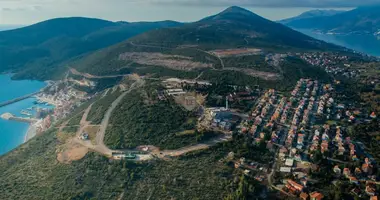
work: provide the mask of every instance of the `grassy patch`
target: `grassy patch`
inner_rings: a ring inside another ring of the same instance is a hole
[[[184,131],[183,131],[176,133],[176,136],[193,135],[195,134],[195,130],[186,130]]]

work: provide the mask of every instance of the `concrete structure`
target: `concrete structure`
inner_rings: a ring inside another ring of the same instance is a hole
[[[291,167],[280,167],[280,172],[289,173],[291,172]]]
[[[0,107],[1,107],[11,104],[15,103],[19,101],[21,101],[35,95],[39,94],[41,91],[33,93],[32,93],[24,96],[13,99],[2,103],[0,103]]]
[[[286,159],[285,164],[286,166],[291,167],[294,165],[294,159]]]
[[[30,123],[34,123],[38,121],[37,119],[29,118],[16,117],[10,113],[5,113],[1,115],[1,118],[5,120],[12,120],[21,122]]]
[[[169,96],[173,96],[186,94],[185,90],[184,92],[183,89],[170,89],[166,90],[166,91]]]

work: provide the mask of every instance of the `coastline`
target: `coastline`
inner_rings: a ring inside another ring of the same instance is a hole
[[[26,133],[25,134],[23,143],[25,143],[31,139],[35,136],[36,136],[36,123],[32,123],[34,124],[30,124]]]
[[[38,134],[39,125],[35,123],[27,123],[23,122],[11,121],[0,119],[0,129],[2,133],[0,136],[0,156],[5,154],[10,151],[16,148],[22,144],[28,141],[32,138]],[[11,99],[17,98],[30,93],[37,92],[46,87],[48,83],[39,81],[23,80],[11,80],[12,74],[6,73],[0,73],[0,82],[4,87],[0,91],[0,102],[7,101]],[[15,102],[11,104],[0,107],[0,115],[4,113],[12,113],[18,117],[29,117],[19,113],[22,111],[37,105],[34,104],[35,96],[32,96],[23,100]],[[45,105],[40,106],[45,108]]]

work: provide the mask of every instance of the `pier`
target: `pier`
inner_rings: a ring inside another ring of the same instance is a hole
[[[2,107],[15,103],[19,101],[21,101],[30,97],[38,94],[42,92],[40,91],[33,93],[20,97],[4,102],[0,103],[0,107]]]
[[[10,113],[5,113],[1,115],[1,118],[5,120],[11,120],[21,122],[30,123],[34,123],[38,121],[37,119],[31,118],[16,117]]]

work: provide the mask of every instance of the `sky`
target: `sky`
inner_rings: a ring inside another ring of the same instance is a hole
[[[234,5],[241,6],[271,20],[277,20],[295,16],[303,12],[313,9],[333,9],[348,10],[355,7],[376,4],[380,4],[380,0],[0,0],[0,25],[27,25],[53,18],[77,16],[90,17],[98,18],[115,21],[130,21],[128,22],[141,21],[176,20],[176,21],[189,22],[198,20],[206,16],[215,14],[228,7]]]

